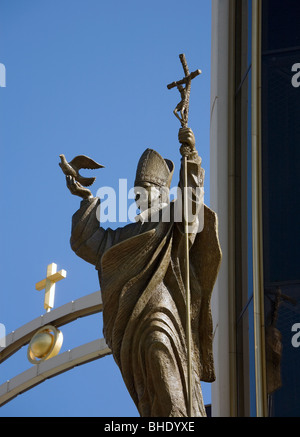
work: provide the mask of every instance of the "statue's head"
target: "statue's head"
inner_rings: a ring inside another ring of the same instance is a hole
[[[146,149],[142,155],[138,163],[135,181],[135,187],[136,201],[139,208],[142,212],[147,209],[154,206],[158,206],[161,204],[169,203],[169,191],[174,169],[174,165],[172,161],[165,159],[157,152],[151,149]]]

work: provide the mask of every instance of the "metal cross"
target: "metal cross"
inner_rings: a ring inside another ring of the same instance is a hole
[[[66,270],[61,270],[57,272],[57,265],[54,263],[52,263],[47,266],[47,271],[46,278],[36,284],[35,288],[39,291],[45,289],[45,293],[44,306],[45,310],[48,312],[52,309],[54,305],[55,289],[55,283],[66,277]]]
[[[197,70],[191,73],[189,71],[187,64],[186,59],[184,54],[180,54],[179,57],[181,61],[184,70],[185,76],[184,78],[178,81],[175,81],[168,85],[167,86],[168,89],[173,89],[171,88],[177,87],[181,95],[181,101],[177,105],[174,111],[175,116],[180,120],[182,127],[187,127],[188,121],[189,101],[191,85],[191,80],[200,74],[201,74],[201,70]],[[181,117],[178,114],[180,111]]]

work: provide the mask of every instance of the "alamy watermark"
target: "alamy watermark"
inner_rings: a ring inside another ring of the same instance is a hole
[[[294,63],[291,69],[292,72],[296,72],[295,73],[292,77],[291,82],[293,87],[298,88],[300,85],[300,63]]]
[[[0,348],[2,348],[6,347],[6,332],[5,325],[1,323],[0,324]]]
[[[291,343],[294,348],[298,348],[300,345],[300,323],[296,323],[292,325],[291,331],[294,332],[296,333],[292,336]]]
[[[0,63],[0,87],[6,87],[6,69],[4,64],[2,63]]]
[[[181,190],[178,186],[169,189],[165,187],[150,186],[146,188],[136,186],[128,189],[127,179],[119,179],[118,193],[114,188],[107,186],[100,187],[97,191],[97,197],[101,200],[100,205],[97,211],[97,217],[101,224],[106,223],[124,223],[141,221],[144,222],[175,222],[182,223],[187,222],[189,226],[188,232],[202,232],[204,224],[204,191],[203,187],[188,187]],[[186,203],[182,200],[186,195]]]

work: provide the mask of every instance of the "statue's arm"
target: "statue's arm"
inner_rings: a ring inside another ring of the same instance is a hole
[[[179,186],[182,197],[181,207],[183,212],[184,205],[183,204],[183,194],[187,195],[188,199],[188,220],[189,226],[188,230],[191,243],[192,243],[194,237],[201,227],[204,203],[204,170],[201,166],[201,157],[199,156],[195,146],[195,138],[191,129],[187,128],[184,128],[179,131],[178,139],[181,144],[180,151],[182,156],[180,173]],[[185,184],[184,173],[184,158],[186,155],[187,181],[188,190],[184,191]],[[183,219],[177,223],[181,232],[184,233],[184,222]]]
[[[102,243],[105,238],[105,230],[100,226],[98,218],[98,212],[100,201],[98,198],[91,197],[81,201],[80,207],[72,217],[72,226],[70,243],[73,251],[80,257],[91,264],[96,265]]]
[[[82,200],[79,208],[72,218],[72,226],[70,242],[72,250],[80,257],[86,261],[96,266],[97,266],[102,255],[113,243],[115,239],[115,233],[111,228],[106,229],[102,228],[99,221],[100,217],[100,199],[93,196],[89,189],[85,188],[80,184],[71,176],[67,176],[66,179],[67,186],[71,193],[82,198]]]
[[[79,209],[75,213],[72,218],[72,226],[70,242],[72,250],[80,257],[86,261],[94,265],[98,268],[102,255],[115,244],[131,236],[132,236],[132,225],[128,225],[123,228],[112,229],[108,228],[104,229],[100,224],[100,199],[92,196],[91,192],[72,178],[67,176],[67,186],[71,193],[82,198]]]

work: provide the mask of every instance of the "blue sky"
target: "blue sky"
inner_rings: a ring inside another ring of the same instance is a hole
[[[69,245],[72,214],[79,208],[80,199],[71,195],[66,188],[64,177],[58,165],[61,152],[69,159],[84,153],[106,166],[93,174],[98,177],[92,188],[93,195],[103,185],[118,188],[119,179],[125,178],[132,187],[139,157],[148,146],[175,162],[173,183],[177,185],[180,157],[177,137],[179,124],[172,111],[180,99],[177,89],[167,90],[167,84],[183,77],[183,72],[178,55],[185,52],[190,71],[200,68],[203,74],[192,82],[189,124],[196,136],[196,144],[206,171],[205,201],[209,206],[209,133],[211,4],[210,0],[182,2],[177,0],[128,1],[76,0],[53,1],[37,0],[0,0],[0,62],[6,66],[6,87],[0,88],[0,137],[1,249],[0,323],[5,324],[7,334],[43,313],[44,293],[35,291],[35,283],[44,278],[48,264],[54,262],[67,272],[67,278],[57,284],[55,307],[99,290],[97,273],[93,267],[75,256]],[[105,417],[138,416],[138,412],[126,390],[118,369],[111,357],[105,357],[55,377],[16,398],[0,409],[0,416],[101,416]],[[62,327],[64,338],[63,351],[102,337],[102,320],[99,314]],[[24,348],[0,366],[0,384],[30,367]],[[210,385],[203,384],[205,404],[210,402]],[[111,227],[122,226],[126,223],[112,223]]]

